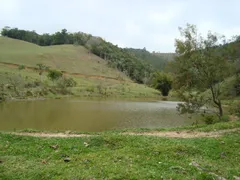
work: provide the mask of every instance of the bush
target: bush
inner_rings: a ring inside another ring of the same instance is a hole
[[[61,78],[58,82],[58,87],[62,87],[60,88],[67,87],[74,87],[78,84],[77,83],[73,78],[68,78],[65,77]]]
[[[230,106],[229,111],[231,114],[236,115],[240,117],[240,101],[236,101],[238,102],[233,102]]]
[[[169,93],[172,88],[172,78],[169,74],[161,72],[157,72],[153,75],[152,82],[152,86],[156,89],[160,91],[161,91],[162,95],[164,96],[168,96]]]
[[[57,81],[60,77],[62,77],[63,74],[61,74],[63,73],[57,70],[49,70],[48,73],[47,77],[53,81],[53,82]]]
[[[26,83],[24,86],[26,88],[33,88],[37,87],[41,85],[41,82],[37,80],[35,81]]]
[[[95,87],[94,86],[90,86],[86,88],[86,92],[87,91],[91,93],[95,92]]]
[[[100,84],[97,85],[97,87],[98,93],[102,95],[107,96],[107,88],[100,83]]]
[[[7,100],[6,99],[6,95],[5,91],[4,84],[0,84],[0,102]]]
[[[68,78],[64,77],[60,79],[57,84],[58,91],[62,94],[66,95],[67,94],[72,94],[70,90],[67,88],[71,87],[75,87],[77,85],[76,81],[72,78]]]
[[[217,116],[210,114],[205,114],[202,119],[205,123],[209,125],[212,124],[216,123],[218,120]]]

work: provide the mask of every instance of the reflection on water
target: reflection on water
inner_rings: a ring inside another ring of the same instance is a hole
[[[88,131],[100,131],[112,129],[129,128],[149,128],[170,127],[174,127],[184,125],[188,125],[192,123],[191,120],[177,114],[176,109],[177,102],[136,102],[114,101],[84,101],[73,99],[62,99],[61,100],[29,101],[8,102],[0,105],[0,130],[24,129],[29,128],[43,130],[65,130]]]

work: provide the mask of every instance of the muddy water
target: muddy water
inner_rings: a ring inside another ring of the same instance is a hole
[[[134,128],[150,128],[173,127],[192,124],[192,120],[177,114],[176,109],[177,102],[169,102],[165,101],[155,102],[138,102],[116,101],[83,100],[73,99],[62,99],[58,100],[30,101],[25,101],[9,102],[0,104],[0,130],[19,130],[26,129],[49,130],[65,130],[88,131],[100,131],[113,129]]]

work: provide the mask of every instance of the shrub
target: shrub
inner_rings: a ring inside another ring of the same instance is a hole
[[[101,83],[97,85],[97,89],[99,94],[106,96],[107,96],[107,87],[103,86]]]
[[[160,91],[161,91],[162,95],[164,96],[168,96],[169,93],[172,88],[172,78],[169,74],[161,72],[157,72],[153,75],[152,82],[152,86],[156,89]]]
[[[6,95],[5,91],[4,84],[0,84],[0,102],[7,100],[6,99]]]
[[[58,82],[58,87],[62,87],[60,88],[67,87],[74,87],[78,84],[77,83],[73,78],[68,78],[65,77],[61,78]]]
[[[26,83],[24,86],[26,88],[33,88],[37,87],[41,85],[41,82],[37,80],[35,81]]]
[[[205,114],[202,119],[205,123],[209,125],[212,124],[216,123],[217,121],[217,117],[211,114]]]
[[[48,73],[47,77],[53,81],[53,82],[57,81],[60,77],[62,77],[63,74],[61,74],[63,73],[57,70],[49,70]]]
[[[233,102],[230,106],[229,111],[230,113],[236,115],[240,117],[240,101],[236,101],[238,102]]]
[[[91,92],[91,93],[95,92],[95,87],[94,86],[90,86],[86,88],[86,91]]]
[[[18,68],[20,71],[26,68],[25,67],[24,65],[23,65],[19,65]]]
[[[76,81],[72,78],[68,78],[64,77],[62,78],[58,81],[57,86],[58,89],[57,89],[59,93],[66,95],[67,94],[72,94],[71,91],[67,88],[71,87],[75,87],[77,85]]]

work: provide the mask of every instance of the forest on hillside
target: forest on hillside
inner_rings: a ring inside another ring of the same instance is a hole
[[[168,64],[170,62],[174,60],[176,54],[174,53],[160,53],[150,52],[145,48],[141,49],[127,48],[125,49],[130,53],[131,53],[137,57],[149,63],[153,66],[155,70],[161,71],[165,70],[165,68]]]
[[[138,83],[145,83],[149,82],[152,74],[154,70],[151,64],[143,60],[135,55],[131,53],[126,49],[120,48],[118,46],[106,41],[99,37],[92,36],[91,34],[87,34],[82,32],[70,33],[65,29],[62,30],[53,34],[48,34],[46,33],[41,35],[33,31],[23,30],[16,28],[4,27],[1,32],[1,35],[7,37],[21,40],[36,44],[40,46],[60,45],[65,44],[81,45],[87,48],[91,52],[96,55],[106,60],[111,68],[115,68],[129,76],[133,80]]]

